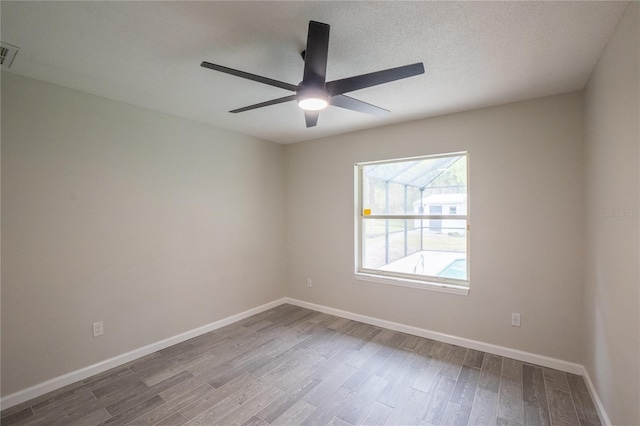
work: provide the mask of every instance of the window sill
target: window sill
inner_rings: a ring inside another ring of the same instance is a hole
[[[387,277],[376,275],[357,272],[353,276],[358,280],[400,286],[438,292],[467,296],[470,290],[469,287],[442,283],[421,281],[391,277]]]

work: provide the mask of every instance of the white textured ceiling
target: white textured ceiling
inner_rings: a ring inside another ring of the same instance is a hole
[[[186,118],[244,134],[281,143],[289,143],[389,124],[582,89],[626,6],[626,2],[184,2],[1,2],[1,40],[21,49],[9,71],[97,95]],[[317,127],[308,129],[295,101],[238,114],[228,114],[229,110],[287,95],[291,92],[201,68],[199,63],[204,60],[294,84],[302,79],[303,62],[299,54],[304,47],[309,19],[331,24],[327,80],[331,80],[417,62],[424,62],[426,74],[348,94],[392,111],[386,118],[375,117],[333,107],[322,112]]]

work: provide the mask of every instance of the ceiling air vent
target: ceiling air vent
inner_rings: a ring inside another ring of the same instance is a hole
[[[0,65],[4,68],[9,68],[12,64],[19,50],[19,48],[15,46],[0,42]]]

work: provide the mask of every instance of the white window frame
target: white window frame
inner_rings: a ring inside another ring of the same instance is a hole
[[[355,228],[355,270],[354,275],[355,279],[360,280],[421,289],[461,295],[468,295],[470,290],[470,266],[469,257],[470,253],[469,184],[469,152],[456,152],[451,153],[387,160],[356,163],[354,167],[355,195]],[[364,268],[362,264],[363,237],[362,232],[364,220],[389,219],[410,220],[417,219],[466,220],[466,251],[467,279],[463,280],[441,277],[412,274]],[[370,165],[430,159],[459,156],[464,156],[466,161],[467,175],[466,189],[467,199],[467,215],[440,215],[420,214],[414,215],[376,214],[364,214],[363,195],[363,168]]]

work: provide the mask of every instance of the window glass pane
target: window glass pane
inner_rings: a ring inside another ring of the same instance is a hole
[[[466,156],[450,157],[453,161],[445,166],[447,168],[439,167],[440,174],[424,185],[424,200],[437,200],[445,202],[448,200],[455,202],[466,201],[467,185],[467,169]],[[466,205],[464,214],[466,214]]]
[[[467,212],[467,202],[466,191],[467,179],[466,156],[460,156],[431,158],[393,163],[364,165],[362,169],[362,203],[363,209],[369,209],[372,215],[415,215],[419,214],[458,215],[465,216]]]
[[[441,220],[363,219],[362,268],[413,275],[467,280],[467,270],[466,253],[467,245],[466,220]]]
[[[420,192],[419,188],[403,185],[397,183],[365,178],[363,182],[363,208],[367,209],[371,209],[371,214],[391,214],[395,215],[418,214],[420,202]]]
[[[363,221],[363,267],[369,269],[377,269],[391,263],[399,260],[407,256],[420,250],[420,228],[416,228],[413,220],[391,219],[372,219]]]

